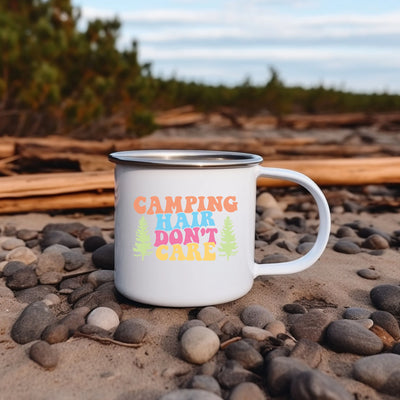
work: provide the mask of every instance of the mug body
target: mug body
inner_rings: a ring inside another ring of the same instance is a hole
[[[139,163],[117,162],[115,173],[116,188],[115,227],[115,284],[118,291],[128,298],[146,304],[177,307],[202,306],[227,302],[241,297],[251,289],[253,282],[255,208],[256,190],[255,163],[241,166],[225,166],[217,167],[204,165],[197,167],[158,165],[143,165]]]

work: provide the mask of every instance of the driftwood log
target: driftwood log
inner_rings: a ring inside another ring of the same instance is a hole
[[[102,171],[38,174],[0,177],[0,213],[4,214],[9,213],[71,209],[105,208],[114,206],[114,184],[113,169]],[[285,168],[304,173],[321,186],[332,185],[357,185],[391,183],[400,183],[400,157],[389,157],[385,158],[305,160],[285,160],[264,162],[262,166],[277,168]],[[257,183],[261,186],[274,187],[294,185],[290,182],[265,178],[260,178]]]

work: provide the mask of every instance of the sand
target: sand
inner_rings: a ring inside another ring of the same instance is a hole
[[[185,384],[198,368],[182,360],[177,337],[178,328],[187,320],[190,309],[152,307],[136,304],[123,305],[123,318],[138,317],[146,319],[151,325],[150,332],[143,346],[137,349],[103,344],[83,338],[72,338],[65,342],[54,345],[57,349],[60,357],[57,367],[49,372],[28,358],[28,352],[31,344],[18,345],[10,337],[10,328],[26,304],[19,303],[14,297],[0,297],[0,399],[38,400],[47,399],[101,399],[124,400],[132,399],[147,400],[158,399],[161,395]],[[257,278],[251,291],[240,299],[217,307],[227,315],[237,317],[245,306],[256,303],[266,307],[280,320],[287,322],[287,314],[281,309],[284,304],[307,298],[334,318],[339,318],[347,306],[358,306],[374,310],[369,297],[369,290],[382,283],[399,284],[400,275],[398,262],[399,254],[396,249],[389,249],[379,256],[374,256],[364,252],[353,256],[334,252],[330,243],[319,261],[310,268],[300,273],[283,276],[268,276]],[[318,369],[336,378],[352,393],[357,393],[357,399],[390,399],[394,398],[376,392],[367,386],[351,379],[351,365],[359,356],[348,354],[337,354],[325,348],[322,361]],[[15,223],[18,228],[40,229],[49,222],[68,222],[79,221],[89,226],[94,225],[99,226],[106,232],[111,232],[114,224],[112,216],[79,214],[51,216],[46,213],[0,216],[0,227],[9,222]],[[343,223],[359,220],[390,233],[400,228],[400,221],[395,213],[370,214],[365,212],[358,214],[339,212],[332,214],[332,233]],[[377,280],[366,280],[357,275],[357,270],[373,266],[382,276]],[[5,286],[4,279],[0,279],[0,290]],[[289,217],[299,213],[288,213]]]

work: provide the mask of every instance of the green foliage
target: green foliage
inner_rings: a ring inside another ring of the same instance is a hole
[[[131,48],[121,52],[115,47],[121,23],[115,19],[90,21],[83,33],[76,28],[81,14],[78,9],[73,7],[70,0],[28,0],[24,1],[4,0],[0,4],[0,46],[2,53],[0,60],[0,110],[17,110],[23,113],[39,113],[46,116],[46,123],[41,124],[36,134],[67,133],[79,127],[94,124],[101,118],[110,117],[118,112],[125,120],[127,126],[132,125],[132,115],[140,114],[142,119],[133,124],[138,135],[147,133],[153,128],[150,111],[138,94],[144,97],[143,83],[141,79],[144,74],[137,60],[137,45],[133,43]],[[55,123],[49,125],[58,126],[58,132],[47,132],[49,119],[54,119]],[[132,94],[129,89],[133,82],[139,82],[139,90]],[[30,134],[29,125],[22,134]]]
[[[233,224],[230,217],[225,217],[224,224],[222,230],[221,240],[221,244],[218,250],[221,256],[225,256],[229,261],[229,257],[237,254],[238,250],[237,249],[237,245],[235,236],[233,228]]]
[[[133,249],[135,254],[133,255],[140,257],[144,260],[144,257],[152,253],[152,248],[150,236],[148,232],[148,228],[147,223],[143,215],[139,221],[139,225],[136,234],[136,239],[135,246]]]

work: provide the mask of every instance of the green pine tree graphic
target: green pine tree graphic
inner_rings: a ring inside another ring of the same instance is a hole
[[[229,216],[224,219],[224,224],[222,229],[221,244],[218,250],[222,256],[226,256],[229,261],[229,257],[234,255],[238,253],[236,240],[233,228],[233,224]]]
[[[141,256],[143,261],[145,256],[152,253],[152,247],[150,239],[150,236],[148,232],[148,228],[147,223],[143,215],[139,222],[138,228],[136,232],[136,239],[135,246],[133,249],[135,254],[134,255],[139,257]]]

